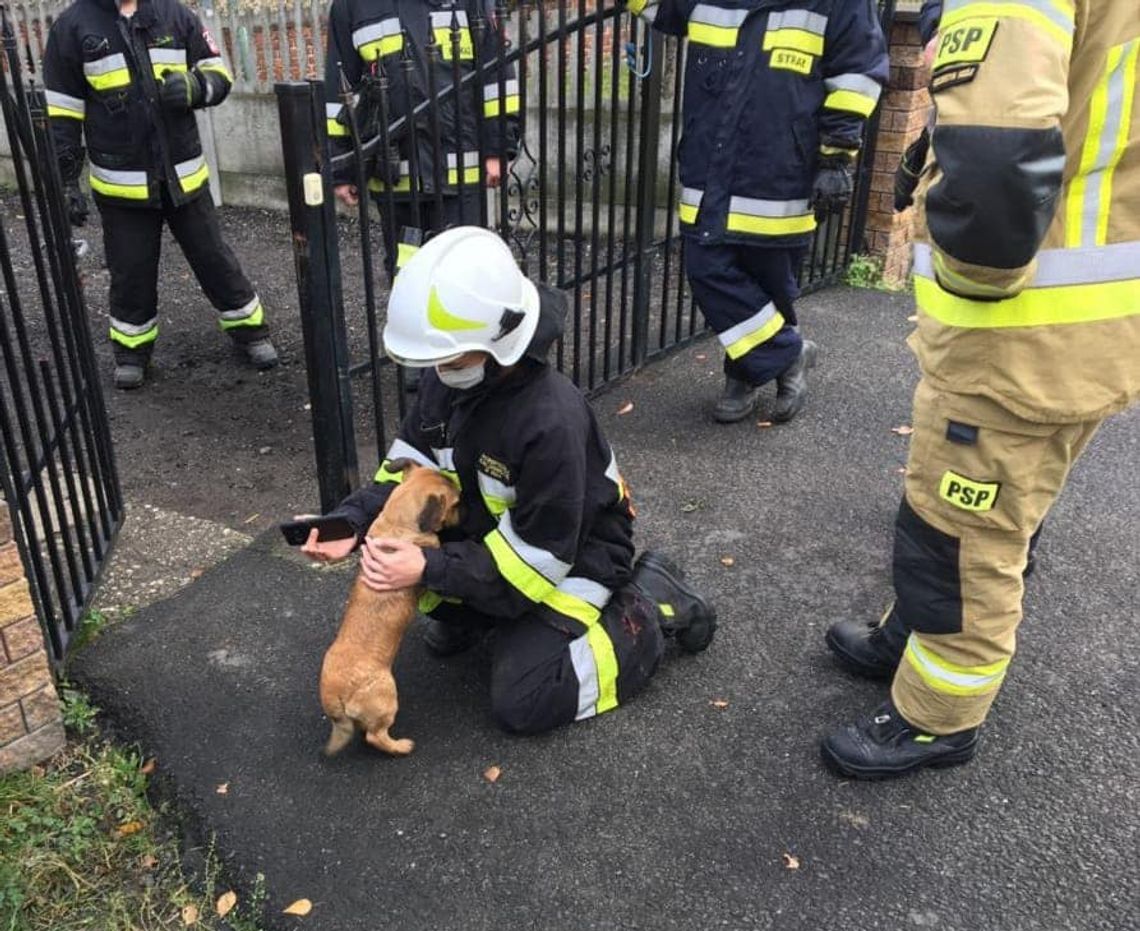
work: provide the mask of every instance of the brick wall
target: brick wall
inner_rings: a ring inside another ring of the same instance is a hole
[[[931,103],[927,88],[928,72],[923,60],[922,44],[916,23],[898,22],[893,25],[889,39],[891,67],[889,87],[883,98],[866,228],[867,251],[883,259],[884,279],[890,285],[899,285],[905,282],[910,266],[913,211],[896,215],[893,210],[894,174],[903,151],[919,134],[929,115]]]
[[[29,766],[46,758],[63,747],[65,740],[59,705],[40,627],[29,592],[17,545],[13,539],[12,527],[7,503],[0,499],[0,773]]]

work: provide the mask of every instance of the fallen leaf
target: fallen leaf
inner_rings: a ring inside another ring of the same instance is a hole
[[[189,574],[190,580],[195,580],[201,577],[206,571],[204,567],[195,567]]]
[[[841,812],[839,816],[840,820],[852,826],[860,829],[869,826],[870,820],[867,816],[859,812],[846,810]]]
[[[255,521],[261,515],[258,513],[254,513],[244,520],[243,524],[247,525]]]
[[[735,563],[734,557],[729,556],[725,556],[720,559],[721,564],[727,567],[732,567]]]
[[[909,425],[901,425],[896,427],[891,427],[891,432],[901,436],[906,436],[910,435],[914,432],[914,428]]]
[[[918,315],[916,314],[908,316],[907,321],[910,322],[917,322],[918,320]]]
[[[800,867],[800,861],[798,857],[789,853],[784,853],[783,858],[784,866],[789,870],[798,870]]]
[[[156,758],[149,758],[140,768],[140,772],[145,775],[151,775],[156,771],[157,763]]]
[[[224,918],[235,906],[237,902],[237,894],[231,890],[225,893],[219,897],[216,903],[216,912],[219,917]]]
[[[196,905],[191,904],[184,906],[181,912],[181,916],[183,924],[188,927],[197,924],[199,917],[199,911]]]
[[[691,501],[681,505],[681,511],[685,513],[690,513],[699,509],[701,503]]]
[[[707,354],[703,353],[698,353],[695,357],[696,361],[703,362],[707,360]]]
[[[757,421],[757,427],[762,428],[769,428],[773,426],[773,422],[769,421]]]
[[[312,904],[310,900],[303,898],[294,902],[282,911],[285,914],[299,916],[304,916],[309,914],[312,909]]]
[[[216,794],[223,795],[227,795],[229,790],[229,783],[228,782],[220,784],[216,787]]]
[[[497,782],[501,776],[502,772],[501,768],[496,765],[492,765],[484,771],[483,776],[486,781],[493,784]]]
[[[617,415],[623,415],[628,413],[632,411],[634,407],[633,401],[626,401],[617,411]]]
[[[120,825],[116,830],[117,835],[121,837],[125,837],[133,835],[137,833],[143,829],[144,825],[143,821],[133,820]]]
[[[899,467],[895,470],[898,474],[902,474],[904,475],[908,472],[905,466],[901,466],[903,467]]]
[[[143,869],[150,870],[154,869],[157,866],[158,862],[157,858],[152,855],[148,854],[140,859],[140,865]]]
[[[725,708],[729,706],[729,701],[722,699],[712,699],[709,704],[715,708],[721,709]]]

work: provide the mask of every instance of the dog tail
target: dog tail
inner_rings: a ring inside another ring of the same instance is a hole
[[[354,737],[356,730],[355,723],[348,717],[332,720],[332,731],[324,750],[324,754],[330,757],[338,753],[348,745]]]

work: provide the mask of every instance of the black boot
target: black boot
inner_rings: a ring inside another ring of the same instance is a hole
[[[479,642],[485,632],[480,626],[455,623],[446,623],[434,618],[429,617],[423,633],[423,641],[430,652],[439,657],[449,657],[466,651]]]
[[[816,365],[818,354],[818,347],[814,342],[804,339],[799,357],[777,379],[777,395],[771,414],[771,421],[779,423],[791,421],[802,408],[806,400],[807,391],[806,370]]]
[[[702,596],[683,582],[683,574],[669,559],[659,552],[646,551],[636,560],[631,581],[648,598],[658,606],[661,628],[666,637],[675,639],[680,647],[688,653],[702,652],[711,644],[717,627],[716,611]]]
[[[848,620],[837,622],[828,629],[825,638],[828,646],[842,665],[854,674],[873,679],[889,679],[893,676],[906,644],[908,633],[898,616],[897,611],[893,607],[880,622],[867,622]]]
[[[725,389],[716,403],[713,414],[715,420],[720,423],[733,423],[744,419],[751,415],[757,405],[760,389],[746,381],[726,375]]]
[[[926,734],[910,725],[888,701],[866,718],[843,727],[822,741],[821,750],[824,761],[841,776],[866,780],[893,778],[927,767],[944,767],[966,763],[974,757],[979,740],[979,727],[943,736]]]

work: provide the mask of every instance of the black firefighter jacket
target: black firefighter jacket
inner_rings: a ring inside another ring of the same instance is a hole
[[[864,122],[874,110],[890,70],[886,46],[874,0],[659,0],[629,0],[629,8],[663,32],[688,38],[682,137],[678,153],[683,190],[679,210],[682,231],[706,244],[729,242],[774,246],[801,245],[817,225],[810,205],[813,181],[820,156],[854,158],[860,147]]]
[[[442,548],[426,551],[427,611],[441,599],[456,601],[493,617],[517,617],[532,613],[570,633],[577,633],[631,576],[633,508],[612,451],[579,389],[545,362],[547,352],[562,331],[566,300],[560,293],[540,286],[543,314],[527,355],[510,373],[489,382],[464,392],[445,387],[431,369],[425,370],[416,399],[372,484],[359,490],[342,502],[336,513],[348,518],[362,538],[400,476],[387,469],[392,461],[408,458],[449,475],[461,489],[461,526],[441,534]]]
[[[205,90],[203,106],[219,105],[228,94],[233,83],[216,43],[195,14],[176,0],[139,0],[137,11],[129,20],[120,16],[115,0],[77,0],[60,15],[50,28],[43,66],[48,112],[64,182],[77,179],[82,166],[81,134],[86,138],[91,187],[96,199],[122,206],[157,207],[161,202],[161,185],[165,182],[171,202],[178,205],[199,196],[209,177],[193,112],[164,111],[159,102],[159,85],[165,71],[192,69],[202,79]]]
[[[413,167],[423,191],[435,191],[437,179],[441,190],[454,194],[459,184],[475,188],[482,172],[481,157],[513,158],[518,149],[520,94],[514,68],[502,59],[507,54],[506,35],[495,26],[493,5],[485,0],[334,0],[330,8],[325,86],[327,127],[335,155],[351,150],[350,124],[342,102],[346,88],[355,93],[355,102],[364,121],[379,127],[379,81],[386,79],[385,107],[389,124],[399,126],[390,142],[390,157],[378,154],[369,167],[369,189],[375,194],[389,186],[401,200],[410,196]],[[354,169],[335,172],[337,182],[356,182]],[[410,113],[415,123],[415,165],[407,124]],[[422,107],[429,98],[433,81],[438,107]],[[429,42],[434,42],[433,63],[429,67]],[[460,93],[445,90],[454,86],[458,71]],[[434,165],[438,147],[440,165]],[[366,140],[373,136],[362,128]],[[434,118],[438,116],[438,140]]]

